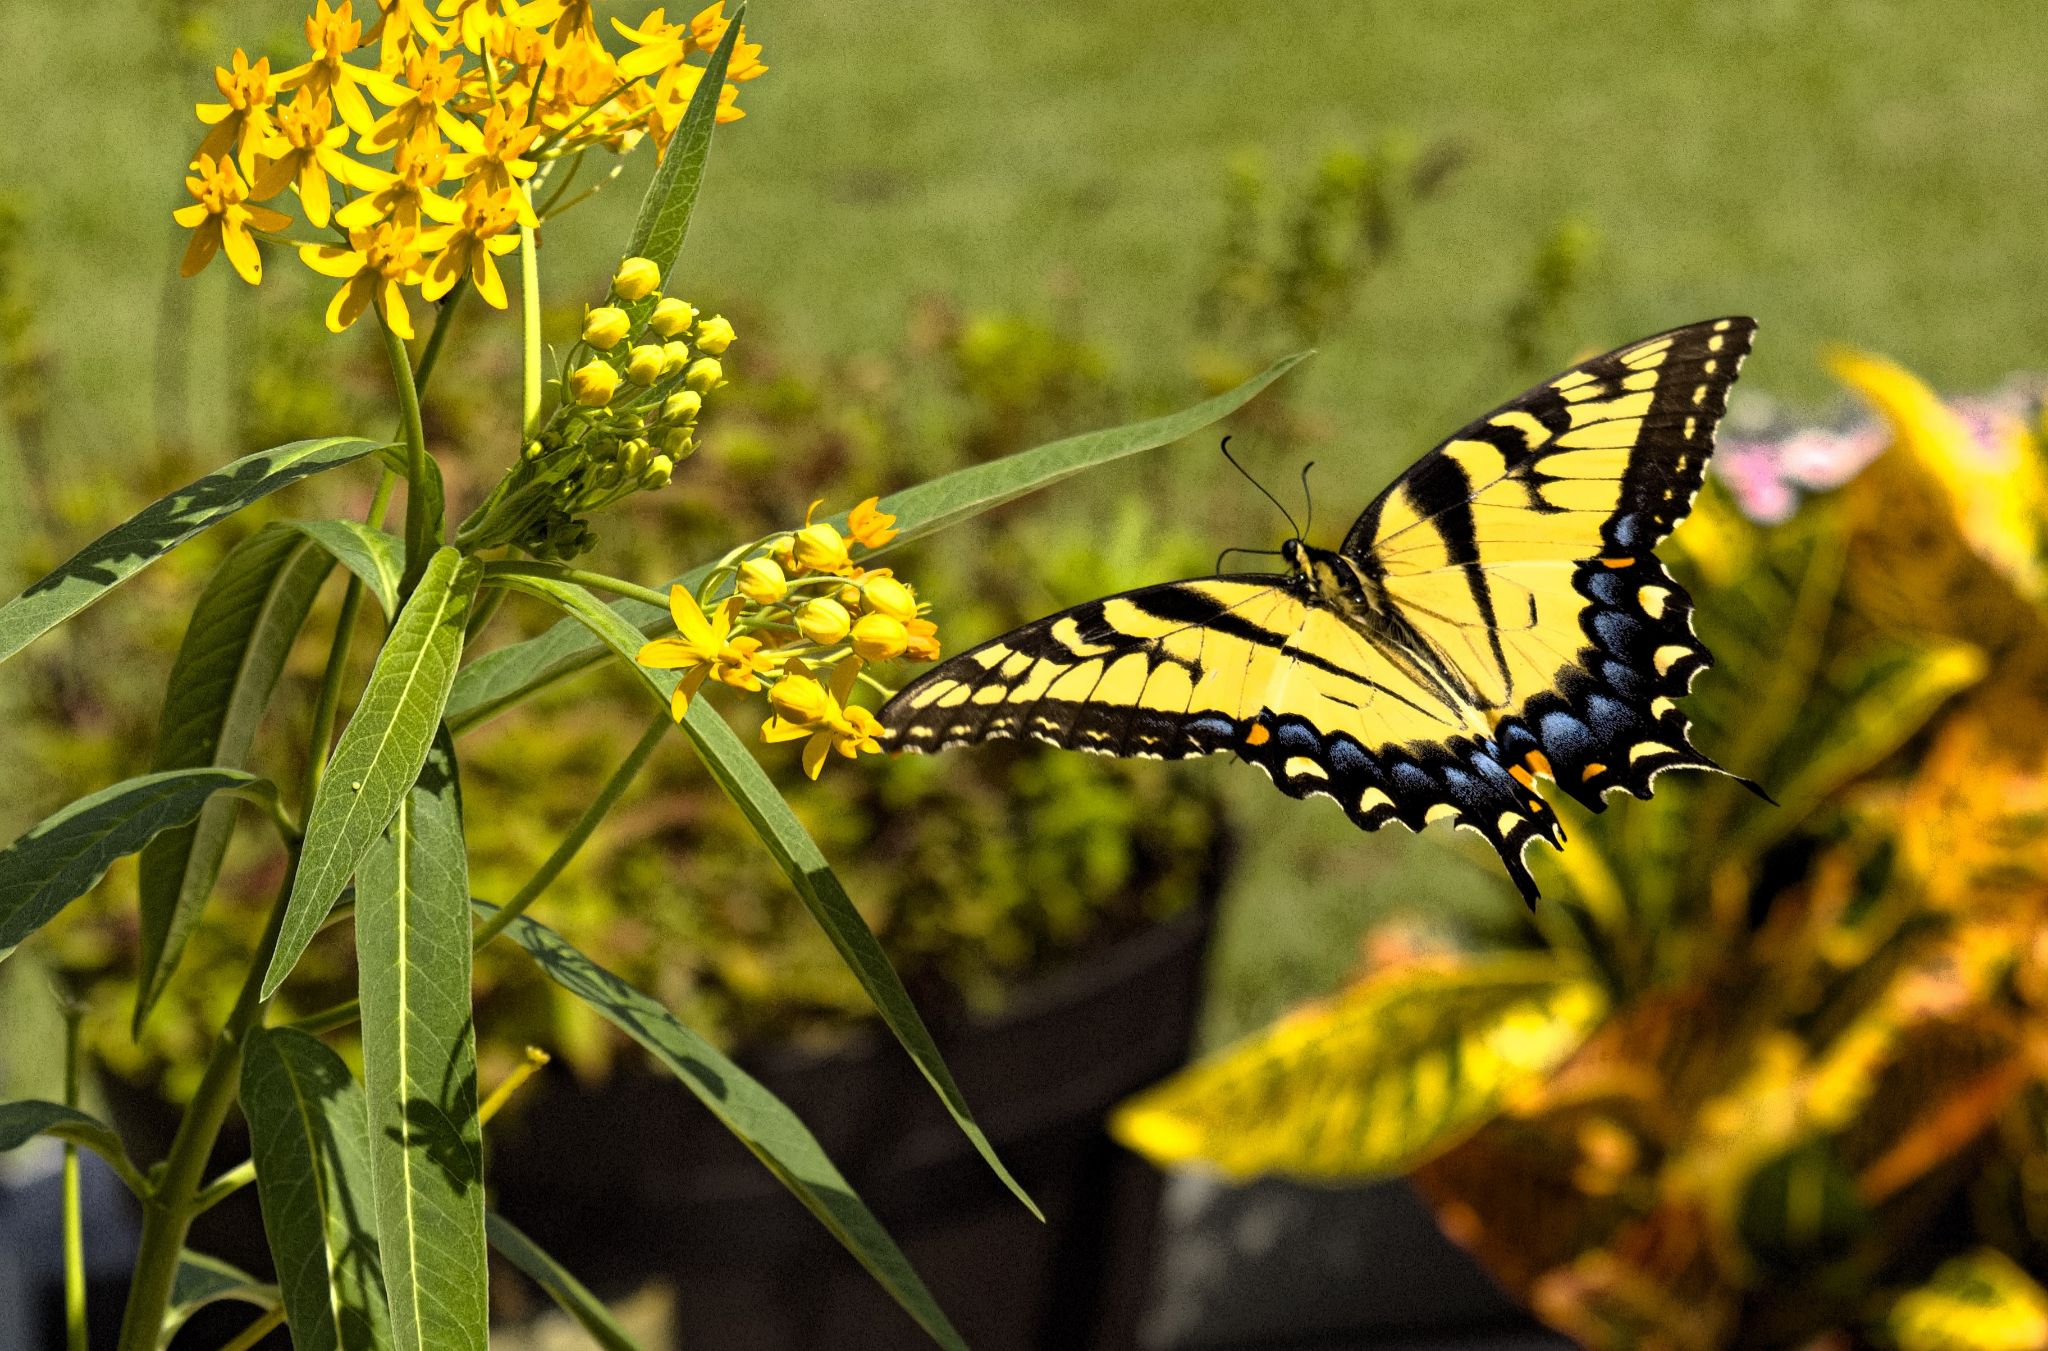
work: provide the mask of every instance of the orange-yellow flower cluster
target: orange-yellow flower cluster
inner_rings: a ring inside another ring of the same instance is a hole
[[[672,712],[679,721],[706,680],[766,695],[773,714],[760,729],[765,742],[803,741],[802,764],[814,779],[834,751],[848,759],[880,749],[875,715],[851,700],[866,665],[902,658],[929,662],[941,655],[937,631],[911,586],[884,569],[865,568],[859,560],[895,538],[894,521],[872,497],[852,509],[845,532],[828,522],[815,522],[746,546],[723,561],[696,596],[678,585],[669,599],[678,636],[652,640],[638,653],[641,665],[683,672],[672,699]]]
[[[261,281],[257,234],[280,235],[291,221],[262,203],[293,191],[306,224],[338,234],[336,243],[293,240],[308,267],[344,282],[327,310],[328,327],[340,332],[371,306],[402,336],[412,336],[406,288],[433,302],[467,279],[488,303],[504,309],[508,295],[494,259],[519,247],[519,228],[537,226],[566,189],[578,158],[594,148],[623,153],[649,135],[664,152],[705,72],[690,59],[715,51],[729,26],[722,1],[672,24],[658,7],[634,26],[611,20],[630,50],[617,58],[603,45],[589,0],[387,0],[366,27],[348,1],[321,0],[303,24],[309,59],[281,72],[239,50],[214,76],[222,101],[196,106],[207,133],[190,164],[192,202],[174,215],[192,234],[180,271],[193,276],[222,251],[246,282]],[[739,119],[737,85],[765,73],[758,46],[736,34],[716,115],[721,122]]]

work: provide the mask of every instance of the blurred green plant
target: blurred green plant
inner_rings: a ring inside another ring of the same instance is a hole
[[[1833,366],[1888,422],[1890,449],[1777,526],[1750,521],[1714,480],[1672,549],[1717,667],[1701,679],[1691,709],[1728,764],[1770,786],[1777,804],[1754,801],[1732,779],[1669,775],[1655,798],[1595,816],[1564,802],[1569,847],[1539,854],[1538,945],[1504,956],[1405,951],[1395,935],[1375,941],[1383,960],[1357,983],[1123,1106],[1115,1122],[1122,1139],[1161,1162],[1349,1181],[1411,1171],[1448,1231],[1547,1323],[1593,1348],[1889,1344],[1912,1350],[2041,1346],[2048,1320],[2048,917],[2048,517],[2038,412],[2005,409],[1966,418],[1891,362],[1843,352]]]

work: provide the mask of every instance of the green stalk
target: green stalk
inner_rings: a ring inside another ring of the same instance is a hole
[[[671,720],[664,709],[569,832],[518,892],[473,933],[472,950],[481,950],[503,932],[555,881],[624,793],[671,726]],[[291,1027],[318,1036],[354,1021],[359,1013],[358,1001],[350,1000],[292,1022]],[[232,1174],[224,1174],[215,1185],[227,1184]]]
[[[118,1345],[119,1351],[155,1351],[190,1223],[195,1216],[202,1172],[237,1093],[244,1040],[262,1012],[261,988],[282,924],[299,860],[294,850],[236,1003],[214,1043],[200,1083],[184,1115],[152,1192],[144,1199],[142,1232]]]
[[[287,1315],[280,1304],[260,1316],[233,1339],[222,1347],[220,1351],[251,1351],[271,1332],[285,1323]]]
[[[466,273],[446,295],[440,304],[434,325],[424,347],[414,375],[415,390],[423,398],[457,309],[468,294],[468,278]]]
[[[82,1211],[78,1145],[66,1143],[63,1154],[63,1246],[65,1314],[68,1351],[88,1351],[88,1335]],[[66,1005],[64,1105],[77,1109],[79,1094],[79,1033],[83,1010],[74,1004]]]
[[[485,563],[485,581],[494,576],[520,575],[545,577],[638,600],[665,610],[670,602],[667,594],[622,579],[591,571],[540,560],[495,560]]]
[[[520,252],[522,299],[522,438],[531,438],[539,431],[542,400],[542,347],[540,290],[536,235],[533,228],[522,224],[520,228]]]
[[[434,519],[441,507],[425,489],[431,469],[426,448],[420,402],[413,367],[403,339],[386,324],[382,325],[387,359],[401,409],[401,434],[407,450],[408,486],[405,531],[406,567],[400,593],[408,597],[426,568],[427,560],[445,530],[445,521]]]

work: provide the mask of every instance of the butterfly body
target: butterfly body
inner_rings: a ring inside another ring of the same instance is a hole
[[[1228,750],[1264,769],[1290,797],[1332,797],[1362,829],[1448,821],[1486,837],[1530,903],[1537,893],[1521,854],[1534,838],[1562,846],[1563,835],[1536,785],[1545,778],[1595,811],[1617,789],[1647,798],[1654,775],[1674,767],[1718,768],[1691,746],[1677,701],[1710,658],[1691,633],[1689,599],[1652,552],[1689,509],[1754,322],[1732,317],[1677,329],[1583,363],[1458,431],[1406,472],[1368,507],[1334,552],[1292,539],[1281,550],[1285,573],[1220,575],[1140,589],[1073,607],[955,657],[907,685],[879,714],[886,746],[919,752],[1013,736],[1110,755],[1175,758]]]

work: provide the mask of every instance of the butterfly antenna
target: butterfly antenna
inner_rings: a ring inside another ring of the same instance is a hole
[[[1296,539],[1302,539],[1302,531],[1287,508],[1233,457],[1228,448],[1231,436],[1224,436],[1221,445],[1221,453],[1246,480],[1282,513],[1293,530]]]
[[[1281,550],[1257,549],[1245,548],[1238,546],[1228,546],[1218,554],[1214,571],[1221,574],[1224,560],[1230,553],[1236,552],[1250,555],[1278,557],[1283,556]]]
[[[1305,523],[1300,536],[1304,539],[1313,528],[1313,501],[1309,484],[1309,474],[1316,462],[1310,461],[1304,465],[1301,474],[1301,483],[1305,506]]]

